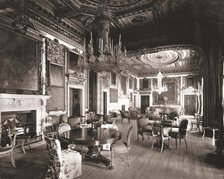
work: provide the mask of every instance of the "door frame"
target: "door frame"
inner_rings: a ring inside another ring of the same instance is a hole
[[[70,95],[71,90],[76,89],[80,90],[80,115],[83,116],[84,116],[85,112],[85,97],[84,99],[85,86],[83,86],[73,85],[69,84],[68,89],[68,104],[67,102],[68,108],[68,116],[71,116],[72,115],[71,104],[72,106],[71,101],[71,93]]]
[[[149,94],[147,95],[140,95],[140,107],[142,112],[142,97],[145,96],[143,97],[148,97],[148,103],[150,107],[150,95]]]

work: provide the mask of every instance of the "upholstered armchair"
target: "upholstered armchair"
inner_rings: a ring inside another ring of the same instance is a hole
[[[152,136],[152,124],[148,118],[144,117],[137,119],[137,141],[139,141],[139,135],[142,136],[142,142],[144,141],[144,137],[145,135],[149,137],[150,136]]]
[[[176,143],[176,149],[177,147],[177,141],[179,138],[180,144],[181,146],[181,140],[182,138],[185,142],[186,148],[188,149],[186,138],[187,128],[188,124],[188,120],[186,119],[182,119],[178,128],[172,128],[172,131],[170,133],[171,138],[175,139]]]
[[[82,175],[82,169],[81,162],[82,158],[80,153],[70,149],[65,150],[61,150],[61,148],[59,140],[57,139],[45,137],[45,140],[47,144],[47,147],[49,155],[49,160],[48,169],[45,176],[45,179],[73,179],[81,175]]]

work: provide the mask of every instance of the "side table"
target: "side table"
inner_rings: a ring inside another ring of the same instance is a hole
[[[206,137],[205,136],[206,130],[212,130],[212,144],[215,145],[215,132],[218,131],[218,128],[214,127],[203,127],[203,133],[202,138]]]

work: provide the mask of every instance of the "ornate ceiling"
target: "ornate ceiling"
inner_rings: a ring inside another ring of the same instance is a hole
[[[168,73],[194,71],[199,71],[203,58],[203,54],[200,49],[196,47],[204,43],[202,37],[208,30],[214,32],[214,34],[223,32],[220,27],[223,23],[224,11],[220,10],[224,5],[221,0],[213,0],[212,2],[208,0],[116,0],[0,0],[0,20],[5,20],[7,18],[15,19],[23,14],[33,23],[28,27],[37,30],[43,30],[50,34],[58,37],[73,45],[79,46],[79,48],[83,48],[84,38],[86,38],[88,43],[90,33],[94,28],[94,21],[102,3],[107,8],[107,12],[111,22],[110,31],[111,29],[110,37],[116,40],[121,33],[123,43],[127,50],[127,62],[129,71],[137,75],[142,76],[152,75],[156,74],[161,66],[157,65],[159,61],[166,64],[162,65],[162,72]]]
[[[160,71],[164,74],[168,74],[171,75],[175,73],[176,74],[198,74],[200,70],[202,62],[203,62],[203,52],[198,48],[194,46],[190,45],[182,45],[180,44],[178,45],[163,46],[156,48],[152,48],[148,50],[145,50],[134,55],[127,60],[127,62],[129,66],[129,71],[131,71],[141,77],[154,76]]]

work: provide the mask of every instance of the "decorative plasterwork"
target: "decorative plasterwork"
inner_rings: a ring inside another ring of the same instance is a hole
[[[169,50],[165,50],[167,51],[162,51],[153,53],[143,54],[141,57],[141,59],[144,63],[152,65],[161,66],[167,65],[175,62],[182,57],[181,54],[189,53],[189,50],[183,50],[179,52],[180,51]]]
[[[53,14],[50,13],[41,7],[39,6],[34,2],[32,2],[28,1],[26,5],[28,7],[25,12],[27,16],[36,21],[55,31],[60,33],[69,38],[75,41],[80,44],[84,43],[83,42],[83,38],[81,36],[83,35],[82,32],[77,31],[77,28],[70,26],[64,22],[54,17]],[[41,14],[40,12],[41,10]]]
[[[105,3],[107,6],[118,7],[129,6],[140,2],[142,0],[106,0]],[[94,2],[99,3],[103,3],[99,0],[91,0]]]
[[[142,16],[137,16],[132,19],[131,22],[136,23],[134,24],[141,23],[142,23],[146,21],[147,19],[147,17],[140,15]]]
[[[56,41],[54,41],[47,39],[46,41],[47,45],[46,43],[47,51],[47,60],[53,63],[63,66],[65,63],[65,57],[64,46],[60,44]]]
[[[180,44],[178,45],[162,46],[160,47],[148,49],[143,49],[140,51],[133,53],[128,53],[129,57],[126,61],[128,67],[133,69],[133,70],[137,71],[139,77],[155,76],[159,71],[160,70],[163,74],[182,73],[186,72],[197,73],[199,72],[201,67],[201,63],[204,58],[204,54],[201,49],[195,46],[191,45],[184,44]]]

